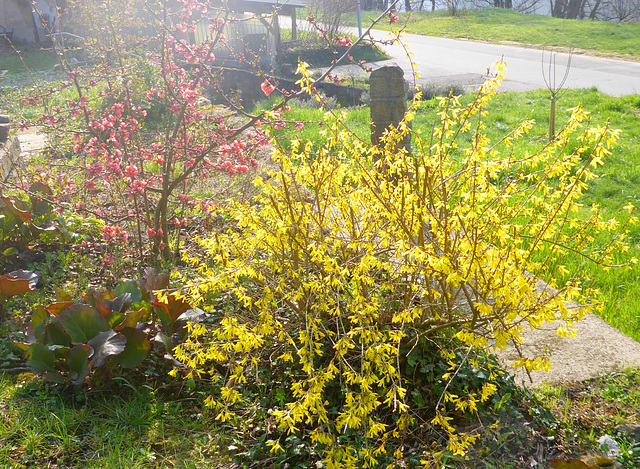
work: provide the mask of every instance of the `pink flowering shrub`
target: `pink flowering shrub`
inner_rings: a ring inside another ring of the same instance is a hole
[[[213,189],[223,176],[238,176],[258,169],[258,148],[269,143],[268,128],[280,129],[289,125],[300,131],[304,123],[286,120],[287,102],[304,94],[317,94],[315,82],[327,79],[339,84],[345,80],[333,74],[331,68],[317,80],[304,78],[298,91],[280,89],[276,78],[257,71],[264,79],[260,87],[265,97],[274,94],[279,97],[270,109],[253,115],[227,101],[237,115],[230,119],[228,111],[217,112],[205,98],[208,89],[220,90],[216,52],[229,49],[225,36],[228,27],[241,20],[225,9],[226,4],[209,0],[163,0],[152,5],[143,0],[115,0],[104,4],[94,0],[68,0],[68,10],[77,31],[86,39],[85,49],[88,65],[76,67],[65,54],[64,43],[54,42],[66,78],[24,98],[28,105],[43,105],[40,119],[22,122],[21,127],[38,124],[51,137],[50,157],[64,160],[53,172],[63,167],[69,182],[64,201],[78,212],[102,219],[105,223],[104,242],[134,246],[139,257],[166,258],[174,256],[186,231],[195,225],[194,217],[210,218],[223,201],[213,198]],[[360,43],[347,36],[323,34],[328,45],[348,47],[342,59],[351,60],[350,49]],[[237,52],[236,59],[247,64],[257,64],[259,57]],[[300,64],[301,70],[306,72],[306,64]]]
[[[223,26],[233,20],[228,13],[207,0],[182,0],[178,2],[161,2],[144,17],[143,1],[113,2],[101,6],[101,15],[92,14],[96,2],[71,2],[69,7],[86,38],[92,66],[73,68],[63,55],[62,44],[53,44],[59,49],[66,79],[46,90],[46,97],[33,95],[27,98],[31,104],[63,101],[65,105],[47,106],[36,123],[42,126],[57,143],[52,156],[73,155],[72,163],[66,165],[74,174],[75,186],[72,207],[102,218],[106,225],[102,233],[105,241],[125,244],[132,239],[141,255],[172,256],[171,244],[178,245],[171,236],[188,226],[192,213],[204,213],[217,205],[217,201],[190,194],[196,184],[219,178],[222,174],[239,175],[257,169],[256,151],[269,141],[260,125],[255,125],[260,117],[231,121],[222,114],[213,112],[203,99],[205,88],[217,84],[215,48],[224,43]],[[192,35],[201,21],[207,24],[210,37],[196,44]],[[265,79],[264,92],[268,95],[276,88]],[[24,121],[23,128],[33,123]]]

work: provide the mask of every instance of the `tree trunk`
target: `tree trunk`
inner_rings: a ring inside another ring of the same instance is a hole
[[[411,0],[405,0],[405,10],[406,12],[410,12],[412,10],[411,5]]]

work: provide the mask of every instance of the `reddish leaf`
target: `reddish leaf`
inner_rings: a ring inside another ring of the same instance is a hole
[[[154,305],[158,314],[163,322],[172,324],[179,318],[181,314],[191,309],[188,303],[182,299],[177,298],[174,294],[168,297],[168,302],[162,302],[159,300],[155,301]]]
[[[127,312],[123,321],[118,325],[114,329],[118,332],[125,328],[133,328],[137,327],[140,321],[148,312],[144,309],[139,309],[141,310]]]
[[[102,292],[92,289],[83,296],[84,302],[92,306],[99,312],[102,317],[109,315],[112,311],[109,301],[114,299],[115,295],[108,291]]]
[[[19,294],[33,291],[36,283],[37,283],[37,275],[29,271],[18,271],[0,276],[0,297],[5,299]]]
[[[61,301],[63,302],[58,302],[50,304],[44,309],[55,317],[59,317],[62,312],[63,312],[71,306],[75,304],[73,301]]]
[[[15,205],[14,201],[7,197],[0,196],[0,200],[4,202],[4,209],[13,215],[19,223],[27,222],[32,220],[31,214],[27,211],[23,211],[18,209]]]
[[[170,281],[169,275],[165,273],[157,274],[154,268],[150,267],[145,269],[144,274],[144,278],[137,281],[137,283],[140,289],[144,290],[148,297],[148,301],[154,301],[153,291],[162,290],[168,288]]]
[[[20,279],[24,279],[29,281],[30,288],[35,289],[40,277],[40,275],[32,271],[19,269],[15,271],[10,272],[6,275]]]

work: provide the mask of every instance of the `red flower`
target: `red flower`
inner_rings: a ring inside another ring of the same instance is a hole
[[[269,96],[275,89],[275,87],[267,80],[266,80],[262,83],[261,88],[262,90],[266,96]]]

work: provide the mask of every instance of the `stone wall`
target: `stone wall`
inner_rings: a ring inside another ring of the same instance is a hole
[[[36,41],[34,26],[35,24],[31,14],[31,10],[30,5],[19,0],[4,0],[4,4],[0,10],[0,31],[13,29],[12,41],[19,42],[27,42],[32,43]]]
[[[18,137],[12,137],[3,143],[0,143],[0,181],[6,181],[11,173],[11,172],[19,160],[21,150],[21,146]]]
[[[58,18],[55,0],[36,0],[32,6],[31,1],[19,0],[2,0],[0,3],[0,32],[13,30],[11,40],[16,43],[38,43],[47,41],[46,35],[49,33],[41,24],[43,19],[47,24],[47,27],[53,31],[57,31],[57,26]],[[39,13],[39,15],[32,12],[33,5]]]

